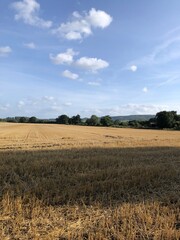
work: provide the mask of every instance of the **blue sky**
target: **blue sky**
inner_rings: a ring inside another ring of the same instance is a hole
[[[141,114],[153,114],[162,110],[175,110],[180,112],[180,0],[157,0],[146,1],[142,0],[117,0],[113,1],[107,0],[69,0],[63,1],[55,0],[51,1],[47,0],[0,0],[0,113],[0,117],[15,116],[36,116],[40,118],[53,118],[65,113],[71,116],[79,113],[83,118],[92,114],[100,116],[108,114],[112,116],[118,115]]]

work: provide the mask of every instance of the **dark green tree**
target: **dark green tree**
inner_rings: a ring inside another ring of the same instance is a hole
[[[20,118],[20,117],[15,116],[17,117],[14,118],[17,123],[19,122]]]
[[[69,117],[68,116],[64,114],[65,115],[62,115],[57,118],[56,119],[56,123],[61,124],[69,124]]]
[[[19,123],[24,123],[28,122],[28,121],[27,117],[20,117],[19,119]]]
[[[175,111],[160,111],[162,112],[158,112],[156,115],[156,122],[158,127],[161,128],[173,128],[175,124],[177,116],[177,112]]]
[[[79,114],[75,116],[73,116],[73,117],[69,119],[69,124],[78,125],[82,124],[81,123],[81,118]]]
[[[100,122],[98,117],[96,115],[92,115],[89,119],[86,120],[86,124],[90,126],[95,126],[99,125]]]
[[[176,121],[180,121],[180,115],[177,115],[176,117]]]
[[[128,127],[129,123],[128,121],[121,121],[120,124],[120,126],[124,127]]]
[[[31,123],[36,123],[37,122],[37,118],[34,116],[33,116],[29,118],[28,122]]]
[[[111,117],[108,115],[105,116],[100,119],[100,123],[104,126],[112,126],[113,125],[113,121]]]
[[[119,126],[121,123],[122,122],[118,119],[117,118],[114,122],[115,127],[116,126]]]
[[[141,122],[136,120],[131,120],[133,121],[129,121],[129,126],[134,127],[136,128],[141,127]]]
[[[4,120],[7,122],[16,122],[15,118],[13,117],[8,117]]]

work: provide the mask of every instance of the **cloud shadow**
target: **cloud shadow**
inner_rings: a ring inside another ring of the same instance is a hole
[[[103,206],[110,206],[122,203],[129,202],[159,201],[166,205],[178,203],[180,198],[180,149],[173,147],[151,147],[147,148],[93,148],[54,150],[20,151],[8,151],[0,152],[0,159],[1,164],[0,169],[0,194],[1,198],[7,191],[12,197],[21,196],[25,201],[34,196],[48,205],[82,204],[91,205],[99,202]]]

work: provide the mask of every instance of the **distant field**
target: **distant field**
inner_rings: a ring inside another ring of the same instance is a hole
[[[92,127],[56,125],[17,124],[0,123],[0,239],[7,240],[28,240],[32,239],[39,240],[67,240],[71,239],[106,240],[157,240],[180,240],[180,132],[175,131],[144,130]]]
[[[14,150],[23,149],[58,149],[80,147],[100,147],[98,146],[107,147],[136,147],[145,146],[173,146],[180,147],[180,132],[174,131],[146,130],[142,130],[119,128],[92,127],[65,125],[57,125],[53,124],[49,125],[44,124],[18,124],[0,123],[0,150],[16,149]]]

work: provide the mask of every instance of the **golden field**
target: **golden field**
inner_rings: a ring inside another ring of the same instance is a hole
[[[22,124],[4,123],[0,123],[0,150],[26,150],[33,149],[31,150],[40,149],[56,149],[94,147],[142,147],[165,146],[180,147],[180,132],[174,131],[147,130],[143,130],[120,128],[93,127],[65,125],[45,124]]]
[[[80,239],[98,240],[109,239],[113,240],[170,239],[180,239],[180,132],[176,131],[143,130],[114,128],[35,124],[16,124],[0,123],[0,234],[0,239],[7,240],[15,239],[22,240],[32,239],[39,240],[57,240]]]

